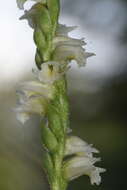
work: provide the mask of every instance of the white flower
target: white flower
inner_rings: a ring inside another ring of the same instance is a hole
[[[22,103],[18,104],[18,105],[15,109],[15,110],[17,113],[17,118],[20,122],[24,124],[30,117],[32,114],[36,114],[43,115],[45,114],[45,109],[46,103],[44,98],[40,97],[32,97],[28,99],[29,100],[23,101],[21,100]]]
[[[35,71],[34,69],[34,72],[37,78],[37,81],[32,81],[26,82],[21,84],[19,90],[17,91],[18,99],[18,103],[16,108],[15,109],[16,113],[17,111],[17,119],[24,123],[27,121],[32,114],[38,114],[42,116],[44,116],[46,112],[46,109],[47,105],[52,98],[53,100],[55,90],[54,87],[53,83],[61,77],[62,75],[59,70],[59,66],[58,63],[54,62],[48,62],[42,64],[40,72],[39,70]]]
[[[86,59],[91,56],[95,55],[95,54],[87,52],[85,50],[83,46],[87,44],[84,41],[84,39],[75,39],[68,36],[68,33],[76,28],[77,27],[67,27],[64,25],[58,25],[57,31],[56,32],[56,36],[54,37],[53,44],[54,49],[53,56],[54,60],[55,60],[62,63],[67,63],[72,60],[75,60],[78,64],[80,66],[84,66],[86,63]]]
[[[24,9],[24,5],[26,1],[30,1],[28,0],[17,0],[17,4],[20,9]],[[39,3],[46,3],[46,0],[31,0],[36,2]]]
[[[64,172],[65,176],[68,180],[72,180],[80,176],[84,175],[88,175],[90,178],[91,184],[95,184],[99,185],[101,181],[101,178],[100,173],[105,172],[105,169],[94,166],[95,163],[101,160],[98,158],[93,157],[93,153],[97,153],[100,152],[96,149],[92,147],[92,145],[87,144],[87,143],[78,137],[74,136],[71,136],[67,138],[67,140],[65,148],[65,156],[73,155],[72,156],[70,159],[68,156],[66,161],[65,159],[64,168]]]
[[[22,83],[21,83],[19,87],[19,90],[16,92],[19,92],[20,96],[23,94],[28,98],[32,96],[40,96],[38,95],[48,98],[52,98],[53,94],[53,86],[49,84],[43,84],[42,82],[38,81],[30,81]],[[23,93],[20,93],[21,92]]]
[[[65,177],[69,180],[72,180],[79,177],[83,175],[87,175],[91,178],[90,179],[92,185],[94,184],[99,185],[101,182],[101,178],[100,173],[106,172],[105,171],[105,169],[97,167],[96,168],[93,164],[101,159],[97,158],[91,158],[83,156],[78,156],[76,157],[75,157],[71,159],[67,162],[66,163],[64,166]]]
[[[62,24],[58,24],[56,32],[57,37],[58,36],[68,36],[68,33],[72,31],[78,27],[76,26],[67,26]]]
[[[68,137],[66,141],[65,152],[65,156],[68,155],[76,154],[80,155],[84,155],[87,156],[92,157],[92,153],[99,153],[99,151],[90,145],[86,142],[84,141],[80,138],[76,136],[71,136],[69,137]]]
[[[44,63],[41,65],[41,69],[40,71],[38,70],[34,71],[37,76],[38,79],[43,83],[51,84],[55,82],[57,80],[58,80],[63,76],[64,72],[65,71],[60,71],[60,64],[57,62],[55,62],[51,61],[53,62],[48,62]]]
[[[85,51],[81,46],[73,44],[74,45],[67,44],[69,45],[61,45],[57,48],[56,49],[54,53],[54,59],[55,59],[60,62],[68,62],[72,60],[75,60],[78,64],[80,66],[84,66],[86,63],[87,58],[93,55],[93,53],[89,53],[85,52]]]

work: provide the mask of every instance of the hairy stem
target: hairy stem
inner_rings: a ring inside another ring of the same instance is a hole
[[[47,119],[44,123],[44,121],[41,122],[41,131],[42,143],[46,149],[46,155],[44,159],[44,166],[49,182],[51,189],[52,190],[65,190],[67,186],[67,182],[64,178],[63,173],[63,163],[65,148],[66,138],[67,134],[67,130],[69,126],[69,110],[67,92],[66,77],[65,79],[65,76],[58,80],[56,81],[54,85],[55,91],[55,95],[52,101],[48,104],[47,115]]]
[[[65,190],[67,186],[67,183],[63,176],[63,172],[62,167],[63,163],[64,153],[66,138],[66,132],[68,127],[69,113],[67,93],[66,78],[65,80],[65,76],[62,80],[57,81],[55,85],[56,91],[56,97],[52,103],[52,105],[53,107],[50,106],[50,110],[48,114],[49,120],[50,129],[52,130],[57,139],[58,145],[56,152],[52,154],[53,164],[53,177],[51,182],[50,182],[52,190]]]

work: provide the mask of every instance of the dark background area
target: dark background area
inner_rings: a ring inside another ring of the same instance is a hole
[[[89,143],[94,145],[98,150],[99,148],[102,161],[98,165],[107,169],[107,171],[102,176],[102,184],[99,186],[91,186],[88,176],[83,176],[70,183],[68,190],[83,190],[87,189],[91,190],[95,189],[108,190],[112,190],[127,189],[126,175],[127,167],[127,0],[80,0],[76,1],[72,0],[63,0],[62,2],[61,19],[65,24],[67,19],[69,24],[74,25],[78,23],[81,28],[82,33],[88,41],[88,49],[96,52],[96,57],[89,59],[88,64],[85,68],[81,69],[74,67],[68,74],[68,84],[70,105],[71,113],[70,117],[71,121],[71,127],[73,130],[73,134],[81,137]],[[19,82],[34,78],[25,73],[23,77],[16,80],[13,84],[1,85],[0,94],[0,190],[40,190],[48,188],[47,182],[42,170],[42,154],[41,142],[39,132],[39,117],[33,117],[24,127],[16,121],[15,116],[11,109],[15,104],[15,90]]]

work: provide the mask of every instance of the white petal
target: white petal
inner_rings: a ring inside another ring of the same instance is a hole
[[[68,62],[66,61],[76,60],[79,66],[84,66],[86,64],[86,60],[88,56],[88,52],[87,54],[85,51],[85,49],[80,46],[74,45],[76,46],[72,45],[62,45],[57,48],[56,49],[54,52],[54,58],[55,60],[61,62],[61,61]],[[89,54],[89,55],[93,56],[91,55],[95,55],[93,54]]]
[[[55,81],[62,77],[62,73],[60,73],[60,67],[59,63],[55,62],[45,62],[47,63],[43,63],[41,66],[41,71],[38,72],[38,78],[42,83],[46,83],[51,84]]]
[[[87,44],[84,42],[84,39],[78,39],[62,36],[58,36],[56,37],[55,37],[53,41],[54,47],[55,49],[56,46],[63,45],[73,45],[71,46],[76,45],[83,46]]]
[[[20,9],[23,9],[24,7],[24,3],[28,0],[17,0],[17,4]]]
[[[84,39],[76,39],[69,37],[68,38],[68,33],[74,29],[76,28],[74,27],[66,27],[66,25],[59,25],[57,29],[56,36],[54,39],[54,44],[53,48],[55,49],[54,52],[54,60],[55,60],[61,63],[66,63],[66,64],[70,62],[71,60],[75,60],[78,64],[80,66],[84,66],[86,63],[86,59],[91,56],[95,55],[95,54],[87,52],[84,51],[86,50],[82,47],[87,44],[84,41]]]
[[[90,176],[90,180],[92,185],[97,184],[95,185],[100,185],[101,181],[101,178],[100,173],[102,173],[106,171],[105,169],[97,167],[95,167],[95,169],[91,172]]]
[[[47,98],[52,98],[53,94],[53,89],[51,85],[44,84],[40,82],[36,81],[30,81],[28,82],[22,83],[20,86],[21,91],[22,91],[27,95],[25,96],[29,97],[33,95],[34,96],[41,95]]]
[[[23,125],[28,119],[29,121],[30,115],[28,113],[22,112],[21,113],[17,113],[16,116],[18,121],[20,121]]]
[[[46,110],[46,106],[47,102],[44,98],[40,97],[35,97],[30,99],[24,103],[17,105],[17,106],[14,110],[15,112],[20,113],[25,113],[29,115],[34,114],[44,115]]]
[[[67,36],[69,32],[70,32],[76,29],[78,27],[76,26],[68,26],[60,24],[59,23],[56,33],[56,35],[60,35]]]
[[[102,168],[95,167],[93,164],[97,161],[99,161],[98,159],[94,158],[84,157],[78,156],[76,157],[75,157],[66,162],[64,166],[65,176],[68,180],[72,180],[80,176],[84,175],[88,175],[90,178],[91,184],[95,184],[99,185],[101,181],[101,178],[100,173],[105,172],[106,170]]]
[[[28,101],[29,96],[28,98],[25,94],[26,93],[20,90],[17,90],[16,92],[18,99],[17,105],[18,104],[23,104],[27,101]]]
[[[67,138],[65,150],[65,155],[78,154],[80,153],[81,156],[81,154],[83,155],[92,156],[91,152],[92,153],[96,153],[100,152],[98,150],[94,148],[90,145],[78,137],[74,136],[71,136]]]

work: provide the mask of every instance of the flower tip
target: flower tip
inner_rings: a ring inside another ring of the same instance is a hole
[[[24,12],[26,13],[19,18],[20,20],[27,19],[27,11]]]
[[[26,0],[17,0],[17,5],[19,9],[23,10],[24,8],[24,2],[25,4]]]
[[[16,115],[18,121],[19,121],[24,125],[25,124],[28,119],[29,121],[29,115],[26,113],[17,113],[17,117]]]
[[[100,185],[101,181],[101,178],[100,173],[103,173],[107,170],[103,168],[96,167],[96,169],[92,172],[90,176],[91,184],[94,185]]]
[[[93,53],[86,52],[86,56],[87,58],[93,56],[97,56],[95,55],[97,54]]]

